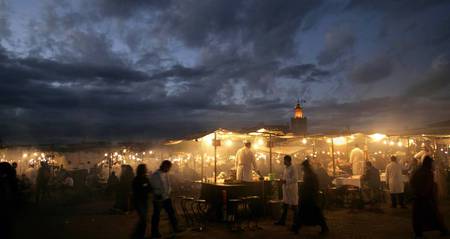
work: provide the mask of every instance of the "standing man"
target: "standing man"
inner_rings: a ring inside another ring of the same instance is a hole
[[[252,180],[252,168],[259,174],[260,174],[258,170],[257,172],[255,157],[253,152],[251,149],[251,143],[245,139],[244,143],[244,147],[243,147],[237,151],[235,164],[236,172],[236,178],[238,181],[251,182]]]
[[[398,198],[400,206],[403,208],[407,208],[404,204],[404,185],[401,165],[397,162],[397,158],[395,156],[391,156],[391,161],[386,167],[386,180],[391,197],[391,205],[392,209],[397,207],[397,198]]]
[[[36,182],[36,203],[38,204],[45,195],[48,199],[49,197],[49,191],[48,186],[50,179],[50,170],[45,162],[41,162],[40,165],[41,166],[38,170],[38,172]]]
[[[287,155],[284,158],[284,163],[285,167],[283,172],[283,176],[281,180],[282,185],[283,197],[283,205],[282,207],[283,211],[281,217],[279,221],[275,222],[275,225],[285,225],[286,220],[287,216],[288,207],[291,207],[296,216],[299,198],[298,197],[298,174],[297,169],[292,166],[292,160],[291,156]]]
[[[436,183],[434,182],[433,163],[433,159],[429,156],[425,156],[422,165],[414,173],[410,181],[414,197],[412,209],[412,219],[414,233],[416,238],[423,238],[423,232],[430,230],[438,230],[441,232],[441,236],[445,236],[449,234],[449,232],[445,224],[444,219],[438,205],[439,205],[437,195],[438,191]]]
[[[133,200],[135,208],[138,214],[139,220],[135,228],[132,238],[135,239],[144,239],[147,225],[148,200],[148,195],[150,192],[151,188],[149,180],[147,177],[147,169],[145,164],[139,164],[136,171],[136,177],[133,179],[132,184]]]
[[[364,172],[364,151],[359,148],[358,144],[356,144],[354,149],[351,151],[350,156],[350,162],[352,165],[352,174],[355,175],[362,175]]]
[[[374,167],[371,162],[367,162],[366,165],[366,170],[364,174],[362,175],[361,180],[362,181],[364,190],[363,191],[366,195],[373,210],[374,209],[378,209],[378,204],[381,185],[380,176],[379,170]]]
[[[161,238],[161,235],[159,231],[159,225],[161,208],[164,208],[168,215],[169,216],[169,220],[174,232],[178,232],[182,231],[178,227],[177,221],[170,196],[171,190],[170,182],[168,173],[172,167],[172,163],[168,160],[164,160],[161,164],[159,170],[158,170],[152,174],[150,181],[153,191],[154,196],[153,201],[153,213],[151,221],[151,234],[152,238]]]

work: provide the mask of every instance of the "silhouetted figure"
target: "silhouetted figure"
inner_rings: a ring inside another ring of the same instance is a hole
[[[11,164],[14,170],[14,174],[17,179],[17,170],[18,166],[17,162],[14,162]]]
[[[422,165],[413,175],[411,179],[411,186],[414,194],[412,211],[413,211],[412,219],[415,236],[418,238],[422,237],[424,231],[435,230],[439,230],[442,235],[448,235],[448,230],[445,225],[443,218],[438,207],[437,194],[437,186],[434,181],[433,168],[433,159],[429,156],[424,156]]]
[[[171,187],[168,172],[170,171],[172,164],[169,160],[164,160],[161,164],[159,170],[153,173],[150,180],[154,195],[153,200],[153,211],[151,223],[151,234],[152,238],[160,238],[161,236],[159,229],[160,213],[162,207],[166,211],[169,217],[170,222],[174,232],[179,232],[177,221],[174,208],[173,209],[171,198],[170,199]]]
[[[115,208],[125,212],[129,211],[131,208],[130,201],[129,201],[131,193],[131,189],[132,181],[134,177],[134,174],[132,169],[130,165],[122,165],[121,173],[117,191],[116,198]]]
[[[139,164],[136,171],[136,176],[133,180],[132,184],[133,200],[134,206],[138,214],[139,219],[132,236],[133,239],[142,239],[145,237],[145,233],[147,224],[148,202],[148,196],[151,190],[150,182],[147,176],[147,169],[145,164]]]
[[[41,162],[41,166],[38,170],[38,172],[36,182],[36,203],[39,203],[41,199],[45,196],[49,199],[49,190],[48,186],[50,179],[50,170],[48,166],[45,162]]]
[[[117,192],[118,185],[119,183],[119,179],[116,175],[114,171],[113,171],[109,177],[107,182],[107,186],[106,191],[109,196],[111,195],[115,195]]]
[[[318,205],[319,185],[318,179],[311,166],[309,160],[305,160],[302,164],[303,170],[303,183],[300,188],[300,194],[299,192],[300,200],[298,214],[295,220],[295,224],[292,229],[296,233],[298,233],[299,229],[304,225],[310,226],[319,225],[322,233],[327,233],[329,230],[321,209]]]
[[[410,164],[408,168],[408,171],[409,177],[412,177],[419,167],[418,159],[414,158],[412,158]]]
[[[380,193],[381,183],[379,170],[373,166],[371,162],[366,162],[366,168],[365,172],[362,176],[361,179],[363,186],[363,192],[365,192],[365,194],[370,204],[373,208],[376,208],[378,204],[379,195]]]
[[[391,207],[396,209],[397,205],[397,198],[399,201],[399,203],[402,208],[406,207],[404,203],[404,185],[403,178],[402,169],[401,165],[397,162],[397,158],[395,156],[391,156],[391,161],[386,167],[386,180],[388,188],[390,193],[391,199]]]
[[[322,192],[326,192],[328,188],[332,181],[330,177],[325,169],[321,163],[318,163],[318,165],[316,171],[317,176],[319,181],[319,188]]]
[[[13,238],[13,228],[14,216],[16,205],[18,189],[17,178],[16,178],[14,169],[9,163],[5,162],[1,162],[0,165],[0,210],[1,214],[0,219],[0,237],[7,239]]]
[[[298,200],[299,202],[298,195],[298,173],[296,168],[292,164],[292,160],[291,156],[287,155],[284,158],[284,163],[285,167],[283,172],[283,176],[281,180],[282,185],[283,197],[282,214],[279,220],[274,225],[285,225],[286,220],[289,207],[291,207],[294,214],[294,218],[297,212]]]

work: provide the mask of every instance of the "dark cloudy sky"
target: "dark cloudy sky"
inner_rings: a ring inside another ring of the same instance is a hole
[[[84,139],[131,140],[177,136],[215,127],[242,127],[262,122],[287,124],[297,97],[306,100],[305,110],[313,130],[350,128],[354,130],[415,127],[424,124],[450,119],[450,1],[416,0],[379,1],[259,0],[238,1],[222,0],[27,0],[0,0],[0,137],[7,142],[41,142]]]

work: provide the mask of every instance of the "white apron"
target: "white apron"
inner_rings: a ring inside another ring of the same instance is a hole
[[[248,182],[252,181],[252,169],[256,169],[256,164],[254,154],[251,150],[245,147],[242,147],[244,148],[239,149],[236,155],[236,160],[235,164],[236,172],[236,179],[239,181],[244,181]]]
[[[386,181],[389,187],[389,192],[392,194],[403,193],[404,191],[404,184],[403,180],[402,169],[400,165],[396,162],[392,162],[387,165],[386,170]]]
[[[283,203],[286,204],[295,206],[298,205],[299,198],[298,195],[298,173],[294,166],[291,165],[287,167],[286,166],[283,172],[283,178],[286,182],[286,183],[282,185],[283,195]]]

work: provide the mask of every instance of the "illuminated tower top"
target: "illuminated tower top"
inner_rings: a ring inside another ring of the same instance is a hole
[[[295,110],[294,118],[298,119],[303,118],[303,108],[301,106],[299,100],[296,105]]]

